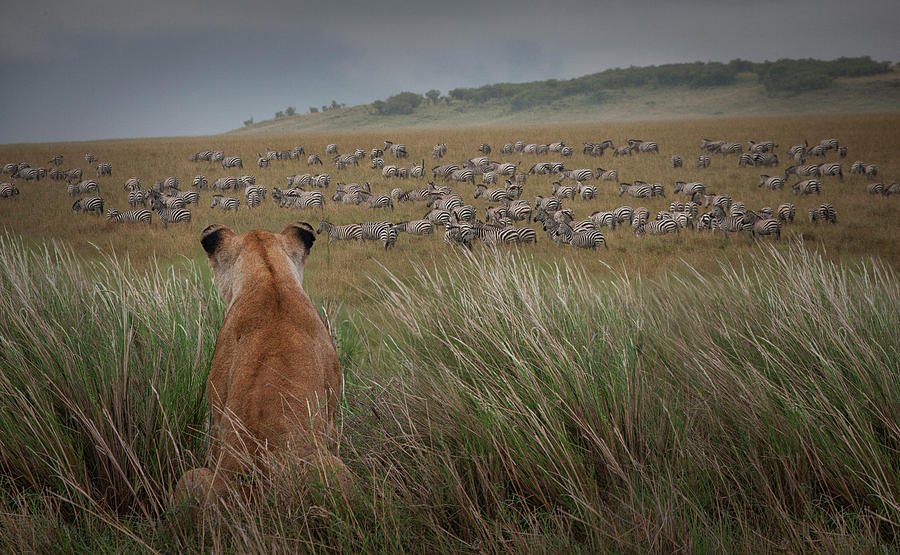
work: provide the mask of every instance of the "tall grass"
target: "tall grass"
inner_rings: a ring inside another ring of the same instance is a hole
[[[383,273],[368,290],[368,310],[357,314],[326,301],[323,308],[345,371],[340,455],[356,475],[356,486],[345,493],[302,471],[300,461],[269,467],[258,478],[267,484],[253,503],[238,499],[218,519],[187,526],[168,508],[169,490],[180,471],[202,458],[202,384],[222,306],[195,273],[131,276],[122,260],[85,265],[55,246],[31,253],[20,241],[4,237],[2,247],[0,333],[3,343],[0,407],[2,419],[0,548],[37,549],[62,536],[79,549],[292,552],[308,550],[379,551],[871,551],[896,545],[900,522],[900,312],[900,283],[894,270],[876,260],[839,264],[804,246],[755,248],[742,264],[727,263],[713,275],[686,269],[649,280],[623,274],[600,278],[576,263],[540,264],[522,252],[460,253],[447,264],[417,264],[413,274]]]

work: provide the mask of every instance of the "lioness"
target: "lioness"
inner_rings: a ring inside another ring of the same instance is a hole
[[[225,320],[218,336],[206,390],[210,413],[210,443],[207,466],[186,471],[176,486],[176,502],[192,498],[206,505],[215,504],[236,473],[247,471],[246,464],[266,453],[287,451],[300,457],[307,457],[315,453],[315,438],[322,437],[333,424],[342,385],[338,359],[329,333],[302,287],[304,265],[315,239],[312,228],[307,222],[287,225],[279,234],[260,230],[249,231],[239,236],[222,225],[211,225],[202,232],[201,243],[209,258],[216,288],[226,304]],[[342,468],[340,461],[335,457],[333,463]]]

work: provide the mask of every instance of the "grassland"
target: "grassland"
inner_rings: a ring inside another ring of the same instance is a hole
[[[734,551],[866,552],[895,549],[900,528],[900,337],[900,250],[897,239],[900,198],[866,195],[864,177],[825,178],[821,197],[803,198],[757,189],[758,169],[738,168],[736,158],[714,157],[710,169],[693,168],[700,138],[775,140],[780,154],[790,145],[835,136],[849,148],[844,171],[854,159],[879,164],[881,182],[898,181],[900,113],[880,113],[370,131],[295,135],[251,135],[0,146],[0,162],[26,161],[37,167],[62,152],[66,167],[83,167],[85,151],[113,164],[113,177],[99,179],[108,207],[126,208],[122,182],[135,175],[147,186],[172,174],[187,184],[194,175],[255,174],[260,184],[283,186],[285,176],[310,171],[303,162],[275,162],[268,170],[248,167],[266,147],[324,153],[325,143],[337,142],[342,152],[401,141],[430,168],[433,143],[448,143],[448,161],[464,161],[484,141],[496,148],[515,140],[580,142],[635,137],[659,141],[661,154],[622,159],[585,157],[578,148],[566,166],[617,168],[622,179],[664,182],[668,197],[641,202],[653,211],[669,206],[672,181],[695,179],[754,208],[790,200],[798,205],[798,221],[786,227],[781,243],[687,232],[667,237],[634,237],[630,230],[608,231],[609,251],[583,252],[558,247],[539,235],[539,245],[493,250],[477,245],[473,255],[450,249],[438,238],[402,238],[391,252],[375,244],[315,243],[303,285],[320,305],[338,348],[346,380],[341,412],[341,457],[358,477],[356,490],[343,497],[314,480],[297,479],[295,466],[260,469],[266,492],[258,504],[235,503],[220,518],[191,525],[170,501],[176,477],[205,457],[203,386],[222,313],[197,236],[207,224],[219,221],[238,231],[259,227],[276,230],[293,220],[351,222],[422,217],[424,206],[399,205],[393,213],[330,204],[320,213],[282,210],[270,204],[228,215],[211,211],[206,191],[190,226],[118,226],[70,212],[72,202],[59,182],[22,183],[19,197],[0,200],[0,485],[0,551],[180,552],[415,551]],[[366,165],[340,172],[326,165],[333,183],[370,181],[376,192],[419,186],[423,181],[386,181]],[[245,157],[245,173],[187,161],[189,153],[214,148]],[[635,201],[603,183],[598,200],[568,202],[579,217]],[[838,208],[838,225],[814,226],[803,218],[806,208],[825,201]],[[550,177],[532,177],[524,196],[550,193]],[[525,166],[552,156],[493,156]],[[483,214],[485,206],[466,185],[455,188]],[[685,168],[670,169],[671,154],[685,157]]]

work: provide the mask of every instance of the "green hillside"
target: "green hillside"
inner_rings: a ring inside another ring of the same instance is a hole
[[[503,83],[474,88],[456,88],[443,96],[428,98],[417,93],[403,93],[373,103],[256,122],[230,132],[238,134],[319,132],[356,129],[479,126],[488,122],[495,125],[643,120],[787,114],[895,111],[900,109],[900,68],[866,58],[843,58],[826,62],[814,60],[780,60],[776,62],[755,63],[736,60],[727,64],[715,63],[673,64],[640,68],[615,69],[564,81],[552,80],[513,84]]]

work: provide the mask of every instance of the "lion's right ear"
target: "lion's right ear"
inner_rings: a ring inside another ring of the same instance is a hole
[[[235,235],[233,231],[223,225],[213,224],[204,229],[201,234],[201,243],[208,256],[212,258],[215,254],[229,239]]]
[[[308,222],[296,222],[285,227],[281,233],[286,236],[292,236],[298,240],[302,245],[307,255],[310,251],[316,239],[316,236],[312,227]]]

